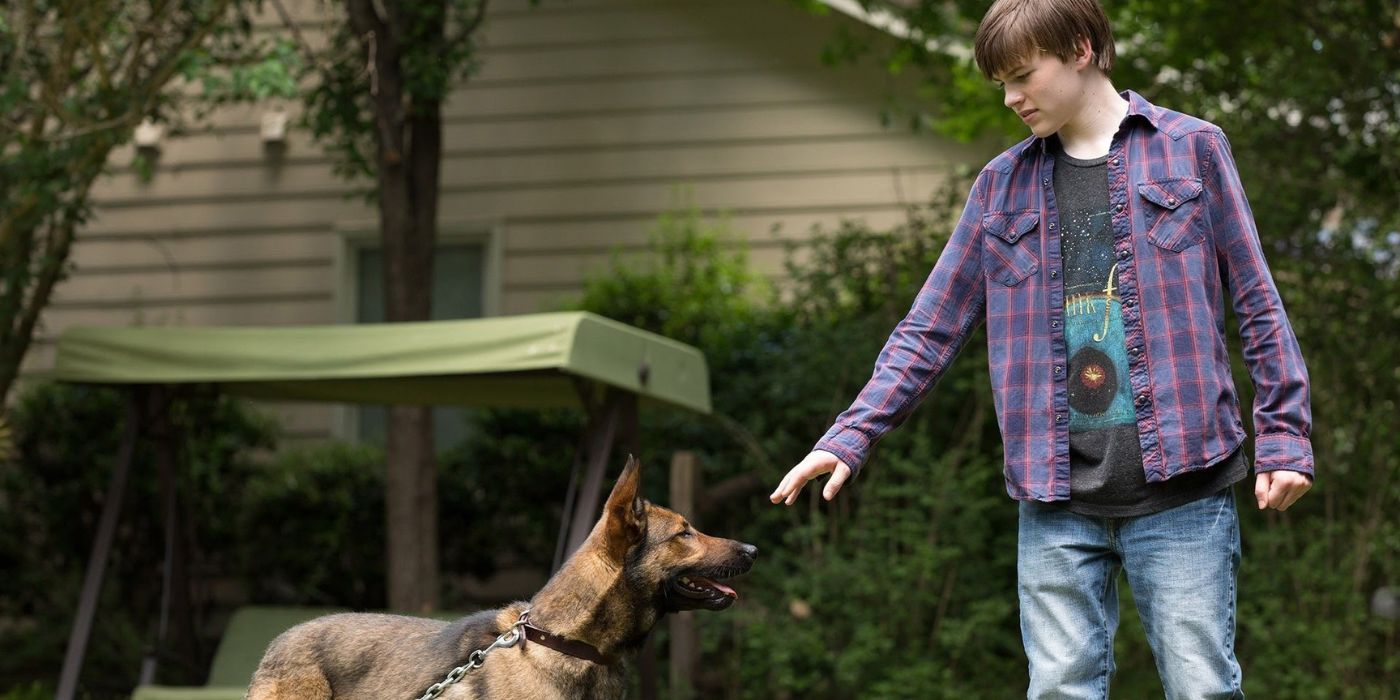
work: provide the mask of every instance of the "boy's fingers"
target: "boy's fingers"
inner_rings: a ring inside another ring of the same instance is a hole
[[[770,496],[770,501],[776,504],[790,497],[795,491],[800,489],[801,483],[805,483],[805,479],[799,482],[799,471],[802,465],[799,465],[788,472],[783,478],[777,488]]]
[[[1255,495],[1259,509],[1271,508],[1281,511],[1287,510],[1311,488],[1311,481],[1305,476],[1288,471],[1258,473],[1256,480]]]
[[[789,475],[793,482],[790,486],[790,490],[786,499],[785,505],[791,506],[796,500],[801,490],[807,482],[824,471],[810,456],[792,470]]]
[[[828,464],[824,454],[817,452],[810,454],[786,474],[775,491],[770,496],[770,501],[774,503],[785,502],[785,505],[792,505],[806,482],[819,475],[831,471],[832,467]]]
[[[1299,500],[1306,491],[1306,488],[1290,488],[1287,493],[1283,504],[1280,510],[1286,510]]]
[[[786,506],[790,506],[794,504],[797,497],[800,492],[800,488],[792,490],[786,499],[784,503]]]
[[[1290,507],[1300,499],[1311,487],[1311,483],[1305,483],[1296,485],[1291,489],[1284,507],[1286,508]]]
[[[1287,490],[1281,479],[1270,479],[1268,498],[1267,497],[1268,507],[1281,510],[1287,495]]]
[[[780,481],[772,494],[770,494],[770,501],[777,503],[781,498],[783,496],[785,487],[788,481],[788,477],[786,474]]]
[[[848,478],[849,478],[851,471],[844,463],[839,463],[835,469],[832,476],[824,487],[823,494],[824,499],[828,501],[832,500]]]
[[[1273,480],[1274,489],[1279,492],[1279,501],[1278,510],[1286,510],[1302,497],[1311,487],[1311,483],[1306,476],[1292,472],[1283,472],[1281,477]]]
[[[774,503],[780,502],[786,498],[791,487],[791,483],[793,480],[793,473],[790,471],[781,481],[777,488],[769,498]]]
[[[785,505],[791,506],[795,501],[804,486],[811,477],[807,472],[808,470],[802,465],[800,465],[791,472],[789,477],[792,481],[786,494]]]

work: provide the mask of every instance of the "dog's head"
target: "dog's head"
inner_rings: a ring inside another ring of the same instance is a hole
[[[640,466],[635,458],[631,457],[606,502],[603,517],[605,555],[622,567],[630,582],[654,594],[665,612],[701,609],[718,610],[728,608],[739,594],[724,581],[749,571],[757,554],[757,547],[737,541],[710,536],[700,532],[678,513],[647,501],[640,496]]]

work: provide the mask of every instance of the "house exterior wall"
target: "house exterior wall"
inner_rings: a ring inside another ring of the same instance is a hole
[[[767,274],[780,274],[784,239],[807,237],[810,227],[856,217],[878,227],[899,221],[906,206],[922,201],[955,163],[982,163],[984,150],[881,125],[878,112],[891,81],[879,68],[832,68],[820,64],[820,52],[839,21],[869,32],[844,16],[814,17],[781,0],[545,0],[534,8],[525,0],[496,0],[484,25],[482,68],[447,101],[440,212],[444,227],[493,233],[492,313],[515,314],[546,310],[579,289],[586,276],[605,267],[614,249],[641,256],[658,215],[689,204],[726,213],[732,230],[749,241],[752,265]],[[26,366],[31,373],[52,366],[53,338],[74,325],[278,325],[344,322],[345,276],[338,268],[347,233],[375,227],[376,210],[346,193],[358,186],[335,177],[331,159],[300,129],[292,129],[282,156],[265,154],[257,124],[269,104],[222,109],[198,132],[166,139],[153,177],[145,181],[133,170],[131,147],[113,154],[110,173],[95,186],[96,214],[73,248],[74,275],[59,286]],[[293,439],[328,437],[339,419],[332,407],[274,405]],[[326,31],[321,2],[286,1],[310,42],[323,43]],[[284,31],[270,13],[260,31]]]

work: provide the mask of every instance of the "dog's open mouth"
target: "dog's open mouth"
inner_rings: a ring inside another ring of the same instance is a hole
[[[684,572],[672,578],[669,587],[671,594],[670,599],[673,607],[680,610],[699,609],[719,610],[729,607],[739,596],[738,592],[722,581],[744,573],[740,568],[719,568]]]

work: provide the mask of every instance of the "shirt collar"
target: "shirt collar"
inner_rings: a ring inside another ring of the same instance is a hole
[[[1121,97],[1128,101],[1128,109],[1123,121],[1127,122],[1134,117],[1139,117],[1145,120],[1155,129],[1160,128],[1161,114],[1162,110],[1148,101],[1130,88],[1119,93]],[[1033,153],[1045,152],[1049,149],[1048,138],[1044,138],[1032,136],[1027,142],[1019,155],[1029,155]]]

